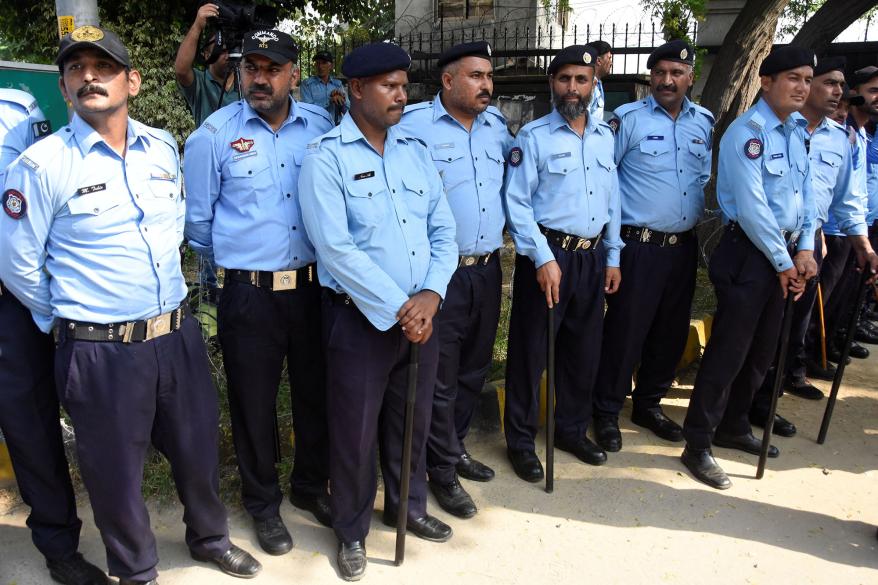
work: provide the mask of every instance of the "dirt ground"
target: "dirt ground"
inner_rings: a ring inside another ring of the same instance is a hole
[[[753,480],[756,457],[717,447],[714,453],[733,480],[733,489],[720,493],[690,479],[679,460],[680,445],[667,443],[632,425],[622,413],[624,448],[601,467],[586,466],[564,452],[557,452],[555,493],[545,494],[541,485],[522,482],[513,473],[505,457],[505,445],[500,433],[476,435],[467,444],[473,455],[495,467],[498,476],[490,484],[464,483],[481,509],[475,519],[461,520],[445,515],[431,499],[430,511],[452,525],[456,534],[447,544],[433,544],[409,536],[405,565],[393,567],[394,531],[382,525],[376,512],[367,544],[369,563],[364,583],[429,585],[435,583],[622,583],[878,584],[878,471],[878,356],[850,365],[825,446],[814,442],[826,401],[816,403],[785,395],[778,410],[797,424],[800,433],[792,439],[776,438],[782,457],[771,461],[764,480]],[[265,567],[258,583],[340,583],[335,567],[336,541],[331,531],[317,524],[311,516],[285,503],[281,512],[296,541],[293,552],[278,558],[260,552],[248,518],[240,511],[231,512],[232,540],[256,554]],[[0,585],[32,585],[52,582],[25,526],[27,510],[13,490],[0,491]],[[160,581],[163,585],[241,583],[189,558],[183,540],[181,507],[153,508],[153,526],[158,539]],[[85,495],[78,499],[84,523],[80,550],[99,565],[106,563]],[[684,384],[672,391],[665,412],[682,423],[690,388]],[[828,393],[829,383],[818,383]],[[543,456],[542,440],[537,451]]]

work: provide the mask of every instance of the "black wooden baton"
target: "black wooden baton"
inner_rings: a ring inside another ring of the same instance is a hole
[[[397,524],[395,557],[394,564],[399,567],[404,561],[408,503],[411,469],[411,462],[414,410],[416,396],[420,345],[416,343],[410,343],[410,358],[409,362],[404,423],[404,435],[403,450],[400,477],[400,490],[397,514]]]
[[[756,479],[761,479],[764,474],[778,400],[785,369],[785,365],[788,349],[790,332],[792,323],[794,294],[788,290],[785,304],[776,363],[775,375],[772,386],[772,392],[768,416],[764,424],[764,428],[756,475]]]
[[[555,424],[554,417],[555,385],[555,342],[554,319],[554,307],[549,307],[547,318],[547,357],[546,380],[546,482],[545,493],[552,493],[554,488],[554,430]]]
[[[824,444],[831,419],[852,343],[856,330],[860,313],[865,300],[868,287],[866,283],[871,275],[870,267],[864,266],[857,297],[846,333],[840,359],[834,377],[829,397],[819,431],[817,440],[817,444]]]

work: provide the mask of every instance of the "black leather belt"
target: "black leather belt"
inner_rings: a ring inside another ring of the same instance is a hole
[[[796,245],[801,234],[801,230],[791,231],[785,230],[781,230],[781,234],[788,247],[791,247]],[[747,237],[745,232],[737,222],[731,221],[725,227],[731,232],[739,231]]]
[[[180,329],[185,319],[190,316],[188,305],[184,304],[174,310],[149,319],[122,323],[100,324],[61,319],[55,327],[54,333],[56,341],[60,339],[62,335],[66,338],[70,339],[99,342],[118,342],[127,343],[148,341],[173,332]]]
[[[258,288],[266,288],[273,291],[293,290],[315,282],[317,278],[316,264],[313,263],[295,270],[270,272],[266,271],[249,271],[237,269],[229,269],[225,270],[226,277],[237,282],[247,283]]]
[[[689,230],[684,232],[674,233],[663,232],[644,227],[626,226],[621,227],[621,236],[623,240],[634,241],[656,245],[660,247],[674,247],[679,246],[690,240],[694,237],[694,230]]]
[[[566,251],[578,251],[576,250],[589,251],[594,250],[601,239],[601,234],[592,238],[587,238],[562,232],[540,225],[538,225],[541,232],[546,238]]]
[[[490,252],[481,256],[460,256],[459,259],[458,267],[469,267],[479,265],[483,266],[488,264],[492,257],[496,252],[497,251]]]
[[[354,305],[353,301],[350,296],[346,293],[340,293],[333,290],[329,288],[323,287],[324,294],[330,301],[334,305]]]

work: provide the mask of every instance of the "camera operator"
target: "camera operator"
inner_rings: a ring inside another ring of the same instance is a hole
[[[240,96],[235,85],[235,81],[228,68],[228,50],[224,49],[212,64],[209,60],[215,48],[216,35],[213,35],[201,51],[203,57],[208,64],[204,70],[193,67],[198,49],[198,42],[210,18],[219,17],[219,6],[210,2],[199,7],[195,20],[183,40],[178,50],[175,61],[175,73],[178,84],[193,116],[196,126],[200,126],[208,116],[221,107],[239,100]]]

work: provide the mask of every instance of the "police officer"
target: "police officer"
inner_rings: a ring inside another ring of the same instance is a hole
[[[727,226],[710,262],[710,275],[718,300],[712,331],[696,380],[683,428],[686,446],[680,459],[697,479],[717,489],[730,488],[730,480],[711,455],[711,444],[758,454],[762,443],[753,436],[748,416],[753,395],[765,376],[776,351],[786,294],[801,295],[805,281],[817,273],[813,256],[815,211],[805,141],[806,120],[796,112],[805,105],[816,59],[810,50],[785,45],[772,50],[759,67],[762,95],[758,102],[732,123],[721,139],[717,189],[718,202]],[[767,455],[777,458],[779,451],[772,445]]]
[[[651,96],[619,107],[609,123],[616,133],[615,159],[618,166],[624,248],[621,255],[621,269],[625,284],[618,294],[608,297],[599,370],[595,387],[595,434],[598,444],[607,451],[619,451],[623,443],[617,420],[630,387],[633,371],[639,362],[633,397],[632,423],[649,429],[663,439],[676,442],[683,440],[681,427],[663,413],[660,403],[674,379],[675,370],[688,338],[691,303],[694,294],[698,252],[694,228],[704,211],[704,187],[710,176],[713,115],[685,97],[694,80],[694,50],[688,43],[677,39],[658,47],[649,57]]]
[[[329,51],[322,50],[315,53],[314,58],[316,73],[303,81],[300,88],[301,92],[301,101],[319,106],[323,108],[330,113],[333,123],[337,124],[349,107],[349,103],[344,86],[341,80],[331,75],[334,61],[333,56]]]
[[[417,137],[427,144],[434,164],[439,172],[457,225],[457,244],[461,255],[442,308],[434,321],[440,357],[427,450],[427,469],[430,489],[443,509],[456,516],[467,518],[478,512],[475,504],[459,482],[456,475],[475,481],[488,481],[494,477],[493,470],[470,456],[463,445],[490,366],[499,317],[502,280],[499,253],[505,221],[501,195],[504,169],[504,156],[512,143],[505,119],[498,109],[489,105],[493,90],[491,47],[485,40],[452,46],[440,56],[436,65],[441,68],[442,89],[432,101],[407,107],[400,126],[405,135]]]
[[[823,263],[823,241],[822,226],[827,222],[831,209],[836,229],[841,230],[863,257],[874,257],[874,253],[868,243],[865,219],[865,182],[857,183],[854,165],[854,157],[847,130],[827,117],[834,111],[843,92],[845,57],[825,57],[818,60],[807,101],[801,111],[808,123],[806,130],[806,146],[809,153],[812,189],[816,208],[816,227],[814,245],[814,256],[819,272]],[[805,378],[805,337],[817,293],[816,280],[812,280],[801,298],[795,303],[784,377],[784,390],[806,399],[819,400],[824,394]],[[770,406],[773,375],[767,375],[762,386],[755,396],[750,415],[752,424],[764,427]],[[794,436],[796,427],[780,415],[776,415],[772,432],[782,436]]]
[[[399,500],[400,473],[407,374],[411,344],[421,344],[413,429],[411,489],[408,505],[407,529],[423,539],[442,543],[453,535],[450,527],[426,513],[425,449],[438,361],[438,339],[432,335],[432,321],[458,262],[453,216],[444,195],[442,182],[423,143],[394,127],[401,118],[407,98],[405,88],[411,59],[405,51],[389,42],[363,45],[345,57],[341,70],[350,80],[351,110],[339,125],[309,146],[299,180],[303,219],[317,253],[319,277],[324,291],[324,344],[326,348],[332,523],[339,541],[338,568],[345,580],[361,579],[366,565],[365,543],[376,492],[375,450],[379,445],[385,489],[383,522],[394,527]]]
[[[27,522],[35,546],[44,556],[52,578],[62,584],[107,584],[106,575],[77,552],[81,523],[78,517],[61,434],[59,407],[52,374],[53,346],[51,338],[36,327],[28,310],[0,283],[0,405],[0,426],[8,448],[22,499],[32,509]],[[0,93],[0,191],[6,169],[28,146],[51,133],[51,127],[32,95],[23,91],[1,88]]]
[[[592,47],[598,56],[596,61],[594,85],[591,101],[589,105],[589,114],[595,117],[600,121],[604,121],[605,99],[605,93],[602,81],[612,71],[613,55],[611,45],[604,40],[598,40],[587,44]]]
[[[620,221],[619,186],[613,154],[613,132],[601,119],[588,113],[597,54],[591,46],[573,45],[558,51],[548,68],[554,111],[522,127],[508,156],[509,166],[505,187],[508,226],[517,249],[507,361],[504,423],[508,456],[517,475],[526,481],[537,482],[543,477],[543,468],[533,449],[538,422],[539,379],[546,365],[547,309],[555,311],[556,379],[556,446],[595,466],[606,462],[606,453],[585,436],[592,411],[592,392],[600,354],[604,294],[613,294],[619,289]]]
[[[213,255],[226,270],[226,281],[218,308],[219,337],[227,375],[232,429],[241,478],[243,505],[254,519],[259,543],[268,554],[285,554],[294,544],[278,513],[282,499],[275,466],[276,401],[281,374],[287,360],[297,455],[290,478],[290,498],[296,506],[312,511],[321,524],[330,525],[327,488],[328,462],[323,355],[318,342],[321,335],[320,287],[317,281],[314,251],[302,224],[297,185],[299,170],[307,144],[333,127],[325,109],[291,100],[290,93],[297,50],[290,36],[275,29],[246,32],[242,46],[241,81],[245,99],[217,111],[187,140],[184,172],[188,197],[186,234],[193,249]]]
[[[144,462],[150,442],[169,459],[185,512],[186,542],[194,559],[213,562],[230,575],[252,577],[262,568],[256,560],[229,542],[226,512],[218,496],[218,409],[204,346],[197,325],[181,304],[187,296],[177,247],[182,239],[184,214],[175,141],[167,132],[150,128],[128,118],[127,100],[139,92],[141,75],[130,67],[127,49],[113,32],[84,25],[63,38],[57,60],[61,73],[60,90],[75,112],[70,124],[26,150],[8,170],[2,200],[5,213],[0,218],[0,279],[30,310],[43,333],[54,329],[58,340],[54,363],[58,396],[75,425],[80,469],[107,552],[110,574],[120,577],[120,584],[155,582],[158,558],[140,488]]]

